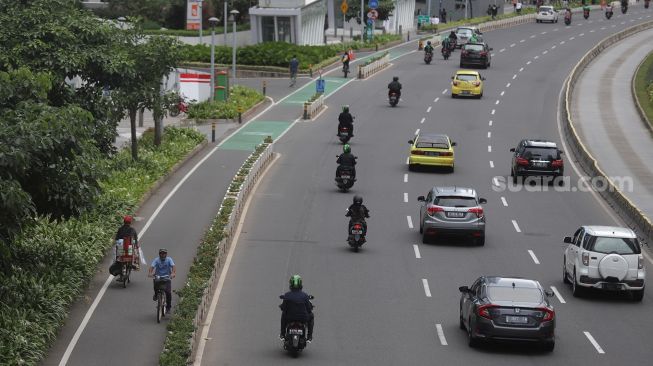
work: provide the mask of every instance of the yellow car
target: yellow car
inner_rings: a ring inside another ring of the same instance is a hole
[[[414,140],[408,141],[411,144],[410,155],[408,160],[409,170],[413,170],[416,166],[427,166],[448,167],[453,173],[455,156],[453,147],[457,144],[451,141],[447,135],[439,134],[421,134],[416,136]]]
[[[485,78],[481,76],[479,72],[470,70],[458,70],[452,78],[451,88],[452,98],[456,98],[458,96],[475,96],[480,99],[483,95],[483,81]]]

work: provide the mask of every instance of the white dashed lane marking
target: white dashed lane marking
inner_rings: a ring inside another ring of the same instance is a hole
[[[502,97],[505,93],[505,91],[502,91],[500,94]]]
[[[507,83],[506,88],[509,88],[511,84],[512,83]]]
[[[603,354],[605,353],[604,351],[598,343],[588,331],[585,331],[583,332],[588,339],[595,348],[599,354]]]
[[[491,120],[489,120],[489,126],[492,126],[493,125],[493,121]]]
[[[489,131],[487,135],[488,138],[491,138],[491,132]]]
[[[512,220],[512,223],[516,231],[516,232],[521,233],[521,230],[516,221],[517,220]]]
[[[524,67],[521,67],[519,70],[519,72],[522,72],[524,69]]]
[[[404,175],[404,183],[407,183],[408,178],[408,174],[406,172]]]
[[[495,109],[492,109],[491,114],[494,115],[495,113]]]
[[[561,45],[565,44],[565,41],[561,41],[560,44]]]
[[[491,152],[492,150],[492,146],[490,145],[488,145],[488,152]]]
[[[442,93],[442,94],[446,94],[448,90],[449,89],[444,89]]]
[[[579,33],[579,37],[581,37],[585,35],[585,33],[581,33],[580,35]]]
[[[408,202],[408,193],[404,192],[403,196],[405,204],[406,203]]]
[[[444,335],[443,329],[441,324],[436,324],[436,328],[437,332],[441,345],[445,346],[448,345],[448,344]]]
[[[424,123],[425,119],[426,118],[422,118],[420,122],[422,125]]]
[[[407,220],[409,228],[412,229],[413,229],[413,224],[411,216],[407,216]]]
[[[565,304],[566,302],[562,297],[555,286],[551,286],[551,289],[555,295],[562,304]]]
[[[528,252],[535,263],[536,264],[540,264],[539,260],[538,259],[535,255],[533,251],[532,250],[528,250]]]
[[[421,256],[418,245],[414,244],[413,246],[416,259],[420,259],[421,257]]]
[[[535,38],[535,35],[531,35],[530,38]]]
[[[419,135],[420,129],[418,129],[415,131],[415,135]]]
[[[427,113],[431,113],[430,112],[432,108],[432,106],[429,106],[427,110]]]
[[[493,168],[494,168],[494,164],[493,161],[489,161],[490,167]]]
[[[556,48],[558,46],[554,45],[551,47],[552,50]]]
[[[526,64],[529,65],[533,62],[529,60],[529,62],[528,60]]]
[[[517,44],[514,43],[510,45],[511,48],[515,46]]]
[[[523,39],[519,41],[521,42],[519,43],[522,43],[526,41]]]
[[[548,50],[545,50],[541,53],[544,55],[548,53]]]
[[[543,35],[547,33],[548,32],[544,31],[540,33]]]
[[[505,198],[505,197],[502,196],[501,198],[502,204],[506,207],[508,206],[507,202]]]
[[[427,279],[422,279],[422,281],[426,297],[431,297],[431,294]]]
[[[500,102],[500,100],[497,100],[495,103],[495,105],[498,105]]]
[[[439,98],[440,97],[436,97],[434,100],[434,102],[438,102]]]
[[[535,61],[537,59],[539,59],[539,55],[538,55],[534,56]]]
[[[503,48],[499,51],[500,53],[505,51],[505,48]]]

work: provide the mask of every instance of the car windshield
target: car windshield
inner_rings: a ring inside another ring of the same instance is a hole
[[[542,302],[542,292],[537,288],[514,287],[500,286],[489,286],[487,289],[487,296],[492,301],[506,301],[519,302],[538,303]]]
[[[468,44],[464,46],[464,49],[467,51],[475,51],[480,52],[484,50],[484,49],[483,45],[479,44]]]
[[[459,207],[457,208],[473,207],[477,206],[476,198],[472,197],[450,196],[437,196],[435,199],[434,204],[438,206],[447,207]]]
[[[468,37],[470,37],[472,35],[472,31],[469,29],[459,29],[456,31],[457,35]]]
[[[443,138],[441,139],[419,139],[416,144],[416,148],[432,148],[445,149],[449,149],[449,145],[447,140]]]
[[[526,148],[522,156],[527,159],[539,159],[550,160],[559,159],[559,154],[557,148],[533,147],[526,147]]]
[[[595,252],[607,254],[614,253],[623,255],[626,254],[641,254],[641,249],[637,239],[631,238],[600,237],[592,237],[589,242],[586,249]]]
[[[475,75],[467,74],[458,74],[456,78],[458,79],[456,80],[467,81],[477,81],[478,79],[479,78]]]

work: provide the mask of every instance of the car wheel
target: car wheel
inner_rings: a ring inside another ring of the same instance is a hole
[[[412,164],[408,164],[408,170],[410,171],[414,171],[415,169],[414,165]]]
[[[517,184],[518,182],[518,176],[514,174],[514,171],[511,171],[511,175],[513,184]]]
[[[478,346],[478,342],[477,338],[473,336],[472,332],[471,317],[468,321],[467,333],[468,343],[469,347],[473,348]]]
[[[555,346],[555,341],[547,341],[549,342],[544,342],[542,345],[542,349],[546,352],[551,352],[554,350]]]
[[[423,223],[421,219],[420,218],[420,222],[419,233],[422,234],[423,234]]]
[[[584,288],[583,287],[578,285],[577,280],[576,274],[576,270],[574,268],[574,272],[572,286],[572,293],[574,297],[581,297],[583,293]]]
[[[642,290],[638,290],[632,291],[632,297],[635,302],[641,302],[643,298],[644,294],[644,288],[640,289]]]
[[[452,99],[454,99],[458,96],[457,95],[452,93],[451,95]]]
[[[478,99],[481,99],[483,97],[483,93],[482,92],[478,95]]]
[[[475,240],[475,244],[478,246],[484,246],[485,242],[485,237],[480,237],[482,238],[479,238]]]
[[[563,283],[566,284],[570,284],[570,282],[567,276],[565,265],[566,261],[566,259],[567,258],[563,257]]]
[[[456,166],[451,166],[449,169],[449,173],[454,173],[455,167]]]
[[[427,244],[429,243],[429,239],[426,233],[423,233],[422,238],[422,242],[423,244]]]
[[[484,64],[483,67],[483,69],[487,69],[488,68],[488,64]]]

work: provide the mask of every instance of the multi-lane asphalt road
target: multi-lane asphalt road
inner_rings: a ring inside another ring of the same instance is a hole
[[[212,322],[202,360],[203,365],[263,365],[286,364],[288,360],[277,339],[279,328],[278,295],[285,291],[290,274],[302,274],[306,291],[316,296],[316,320],[314,341],[300,357],[312,365],[394,365],[398,364],[489,365],[586,365],[647,364],[653,354],[648,342],[653,323],[650,313],[651,291],[647,292],[642,304],[613,296],[598,295],[578,300],[562,282],[562,238],[584,224],[621,224],[593,194],[579,190],[531,192],[502,189],[497,184],[509,174],[510,149],[522,138],[541,138],[561,142],[557,114],[561,86],[573,66],[588,49],[613,32],[650,20],[653,12],[633,5],[625,16],[618,14],[608,22],[596,11],[587,22],[576,14],[572,25],[533,23],[484,34],[494,53],[491,69],[481,71],[487,80],[482,100],[450,99],[449,78],[458,68],[458,51],[445,63],[437,53],[433,64],[425,65],[419,52],[394,59],[392,67],[365,81],[353,81],[328,98],[329,109],[313,122],[298,122],[275,145],[280,155],[253,195]],[[493,346],[469,349],[464,332],[458,328],[458,286],[469,284],[480,275],[513,275],[536,279],[557,294],[552,300],[557,312],[557,346],[552,354],[521,346]],[[486,199],[487,237],[484,248],[446,241],[424,245],[418,232],[418,197],[435,185],[470,186]],[[417,130],[448,134],[457,143],[455,173],[408,172],[406,161],[409,141]],[[339,106],[348,103],[356,118],[352,149],[359,161],[356,186],[347,194],[338,192],[333,182],[336,155],[342,150],[335,136]],[[347,220],[343,215],[354,194],[362,195],[370,211],[368,242],[360,253],[351,253],[345,242]],[[397,75],[405,88],[398,108],[387,106],[386,86],[393,75]],[[579,176],[566,156],[566,170],[574,188]]]

